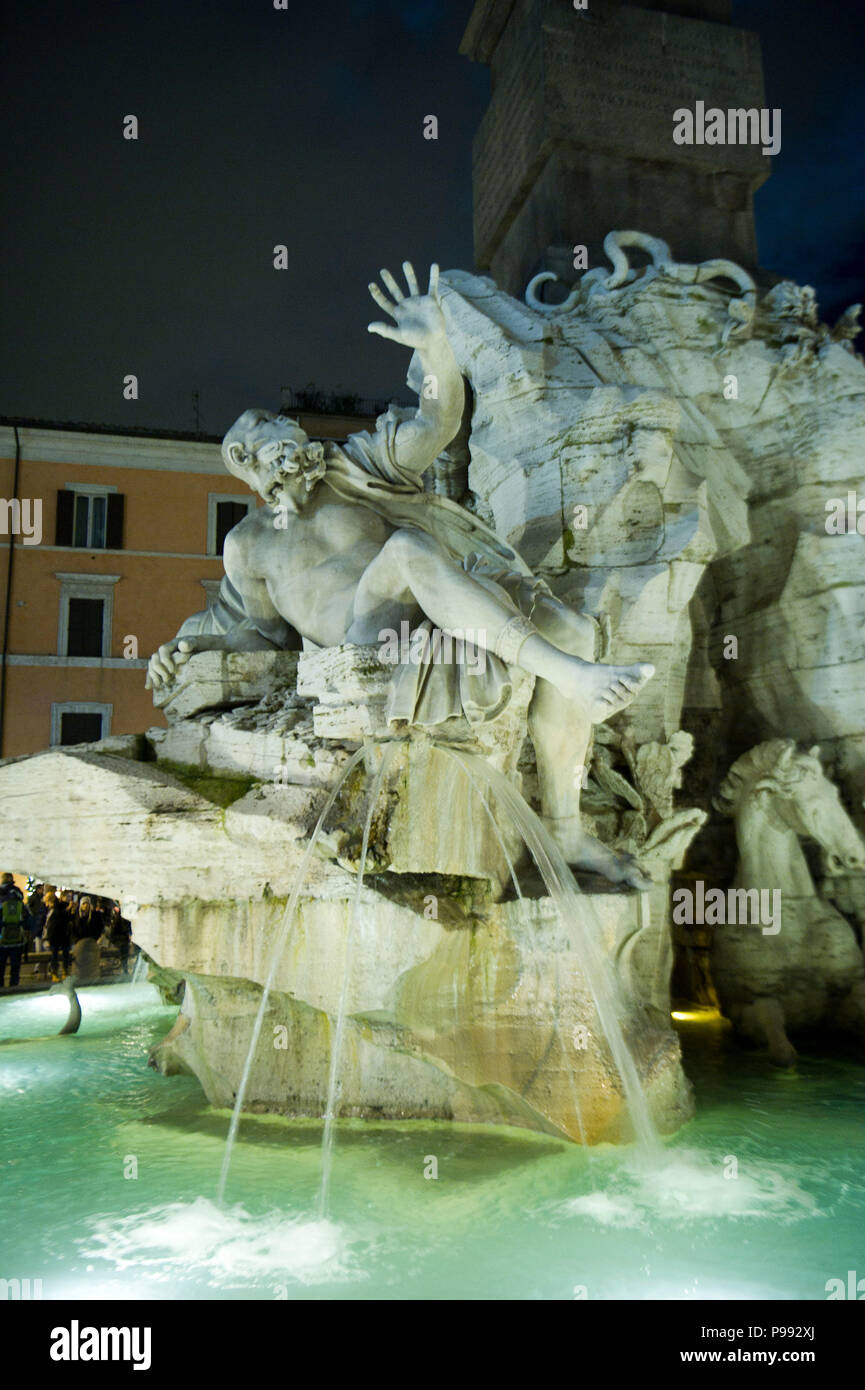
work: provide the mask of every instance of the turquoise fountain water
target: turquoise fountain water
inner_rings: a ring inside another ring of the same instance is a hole
[[[597,1146],[590,1172],[583,1147],[523,1131],[444,1124],[339,1121],[339,1181],[332,1185],[329,1221],[311,1219],[320,1183],[321,1121],[290,1122],[275,1116],[246,1116],[231,1175],[244,1205],[220,1208],[200,1194],[214,1190],[223,1157],[226,1117],[209,1109],[193,1077],[165,1077],[146,1067],[147,1052],[169,1030],[176,1016],[151,986],[84,988],[80,1034],[37,1044],[25,1040],[59,1028],[66,1001],[45,997],[0,999],[0,1036],[22,1040],[4,1049],[0,1069],[0,1163],[6,1212],[0,1227],[0,1277],[42,1278],[44,1297],[331,1299],[825,1298],[825,1281],[861,1267],[865,1236],[865,1191],[860,1160],[865,1069],[861,1062],[805,1053],[794,1075],[773,1072],[758,1055],[737,1050],[717,1019],[683,1024],[685,1063],[697,1096],[697,1118],[665,1143],[663,1165],[638,1164],[634,1147]],[[424,1180],[424,1158],[438,1159],[438,1179]]]
[[[119,985],[81,990],[83,1021],[77,1036],[52,1037],[67,1001],[46,996],[0,1000],[0,1036],[8,1041],[0,1068],[0,1157],[6,1216],[0,1227],[0,1278],[41,1279],[44,1298],[508,1299],[635,1298],[824,1298],[827,1281],[858,1267],[865,1242],[865,1189],[859,1160],[865,1069],[861,1062],[804,1055],[795,1074],[772,1072],[762,1056],[735,1050],[720,1019],[698,1019],[685,1028],[685,1064],[697,1094],[698,1117],[658,1150],[636,1104],[615,1026],[615,994],[601,964],[592,986],[611,1049],[619,1062],[641,1145],[587,1148],[518,1129],[419,1122],[339,1121],[339,1183],[329,1184],[352,942],[349,931],[325,1122],[245,1115],[242,1144],[236,1129],[255,1048],[251,1046],[226,1145],[224,1116],[208,1107],[194,1078],[161,1076],[146,1067],[147,1054],[177,1016],[150,985]],[[478,793],[483,814],[503,806],[521,828],[560,912],[583,914],[589,970],[596,971],[587,907],[522,799],[482,761],[454,753]],[[355,896],[358,902],[384,760],[370,791]],[[266,983],[269,990],[302,886],[300,878],[282,923]],[[230,1163],[242,1204],[229,1206],[222,1199]],[[335,788],[315,830],[318,836],[340,788]],[[436,1158],[436,1180],[425,1177],[430,1156]],[[343,773],[346,777],[365,755],[360,749]],[[201,1196],[218,1185],[219,1203]]]

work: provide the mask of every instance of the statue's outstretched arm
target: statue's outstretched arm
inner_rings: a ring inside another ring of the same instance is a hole
[[[407,260],[403,267],[409,293],[405,295],[394,278],[386,268],[380,272],[382,281],[390,292],[391,300],[374,281],[369,287],[371,296],[383,311],[395,320],[396,326],[381,322],[370,323],[367,330],[416,350],[421,364],[423,379],[418,411],[413,418],[398,425],[393,448],[400,469],[420,477],[459,432],[464,404],[463,379],[448,340],[439,295],[439,269],[435,264],[431,267],[428,293],[421,294],[413,267]]]

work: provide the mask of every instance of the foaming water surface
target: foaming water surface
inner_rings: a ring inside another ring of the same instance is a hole
[[[79,1035],[27,1042],[52,1031],[49,1013],[65,1003],[43,997],[0,1000],[0,1038],[19,1040],[0,1049],[0,1171],[3,1177],[4,1220],[0,1229],[0,1277],[42,1278],[44,1297],[365,1299],[444,1298],[825,1298],[825,1282],[860,1266],[865,1240],[862,1126],[865,1068],[859,1061],[804,1057],[795,1076],[772,1073],[761,1056],[736,1051],[718,1022],[693,1024],[685,1037],[686,1068],[696,1089],[698,1116],[653,1157],[631,1147],[585,1149],[519,1130],[422,1123],[338,1121],[327,1220],[317,1214],[323,1123],[246,1115],[235,1148],[225,1205],[214,1202],[230,1115],[207,1107],[194,1078],[161,1076],[147,1067],[147,1054],[176,1017],[150,986],[119,985],[81,990],[83,1021]]]

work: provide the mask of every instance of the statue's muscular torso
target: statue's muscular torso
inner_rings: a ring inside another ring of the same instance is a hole
[[[371,509],[341,500],[322,479],[316,486],[301,513],[275,513],[269,506],[259,507],[229,532],[223,557],[227,575],[241,594],[250,619],[269,625],[280,617],[316,645],[327,646],[343,643],[352,621],[356,593],[367,566],[374,560],[395,528]]]

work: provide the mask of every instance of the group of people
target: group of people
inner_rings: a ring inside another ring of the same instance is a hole
[[[64,972],[68,973],[79,956],[92,958],[100,946],[112,946],[119,955],[122,974],[127,975],[131,943],[131,923],[122,915],[119,903],[106,898],[62,889],[58,891],[55,885],[38,883],[32,886],[26,901],[12,874],[7,872],[0,878],[0,988],[4,987],[7,960],[10,968],[10,986],[19,985],[21,964],[31,948],[38,958],[49,955],[51,974],[59,978],[61,960]]]

